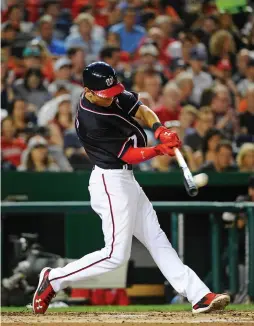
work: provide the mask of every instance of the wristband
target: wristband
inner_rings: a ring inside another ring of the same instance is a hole
[[[154,132],[160,127],[163,125],[159,122],[157,122],[153,124],[152,129]]]

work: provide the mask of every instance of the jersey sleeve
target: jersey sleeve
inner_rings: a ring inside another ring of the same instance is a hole
[[[131,116],[135,116],[136,113],[139,107],[139,106],[143,104],[138,98],[138,94],[134,92],[131,92],[125,91],[119,95],[118,98],[118,103],[117,105],[127,114]]]
[[[101,128],[102,129],[95,129],[91,130],[87,133],[87,137],[94,145],[95,146],[101,149],[101,150],[109,153],[115,157],[121,158],[125,153],[128,149],[129,147],[133,146],[133,139],[130,137],[121,136],[113,130],[106,128],[105,129]]]

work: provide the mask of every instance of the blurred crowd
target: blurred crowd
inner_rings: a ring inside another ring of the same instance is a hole
[[[1,27],[1,152],[2,170],[33,171],[67,171],[91,169],[91,164],[76,135],[74,125],[75,113],[82,89],[82,72],[85,65],[97,60],[105,61],[114,67],[126,89],[137,92],[142,102],[156,112],[164,125],[178,132],[183,144],[182,150],[192,171],[231,171],[254,172],[254,15],[251,1],[235,0],[235,12],[223,11],[214,0],[65,0],[4,0],[1,5],[2,22]],[[167,156],[159,156],[134,168],[143,171],[172,171],[178,168],[175,159]],[[150,130],[146,130],[150,146],[157,144]]]

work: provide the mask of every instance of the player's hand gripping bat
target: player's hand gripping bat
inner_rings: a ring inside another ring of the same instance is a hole
[[[187,193],[192,197],[196,196],[198,193],[198,189],[196,185],[192,175],[182,154],[178,148],[176,148],[174,149],[176,158],[179,165],[182,170],[183,175],[184,179],[184,183]]]

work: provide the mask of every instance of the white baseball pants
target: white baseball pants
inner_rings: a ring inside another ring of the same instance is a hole
[[[132,171],[126,170],[104,170],[96,166],[91,175],[89,185],[89,189],[91,197],[91,205],[94,211],[99,215],[102,220],[102,225],[105,243],[105,248],[87,255],[61,268],[52,269],[49,275],[49,279],[53,288],[56,292],[68,286],[70,282],[84,279],[110,271],[118,267],[130,258],[132,239],[133,235],[142,243],[146,246],[157,265],[165,277],[177,292],[186,297],[190,303],[195,304],[204,296],[211,291],[200,279],[192,269],[182,263],[176,252],[172,247],[165,234],[160,227],[156,213],[153,208],[151,203],[135,179]]]

